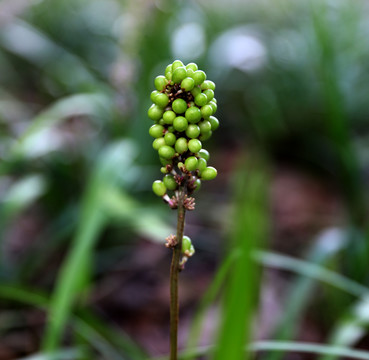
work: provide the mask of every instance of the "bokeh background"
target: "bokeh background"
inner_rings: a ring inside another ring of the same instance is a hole
[[[170,252],[162,245],[175,226],[176,215],[151,193],[151,183],[160,176],[160,166],[147,131],[151,123],[147,116],[154,76],[163,73],[166,65],[177,58],[186,63],[195,61],[217,85],[218,117],[222,125],[205,146],[211,153],[210,164],[218,168],[218,179],[204,184],[197,196],[197,209],[187,215],[185,233],[191,237],[197,250],[180,279],[181,315],[179,340],[183,358],[226,360],[253,358],[269,360],[338,359],[369,359],[369,244],[368,240],[369,102],[369,3],[364,0],[212,0],[190,1],[147,0],[1,0],[0,9],[0,359],[91,359],[165,359],[168,349]]]

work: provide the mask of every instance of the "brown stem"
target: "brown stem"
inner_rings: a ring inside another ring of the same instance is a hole
[[[178,280],[180,268],[179,267],[182,246],[182,242],[184,227],[185,216],[184,199],[185,192],[181,188],[178,195],[178,206],[177,229],[177,244],[173,251],[170,273],[170,360],[177,360],[178,336],[179,309],[178,292]]]

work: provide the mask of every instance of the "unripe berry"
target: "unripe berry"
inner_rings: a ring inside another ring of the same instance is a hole
[[[210,89],[214,91],[215,89],[215,83],[213,81],[207,80],[205,81],[201,84],[201,89],[204,90]]]
[[[155,78],[154,83],[157,90],[160,91],[164,90],[164,89],[168,82],[165,76],[160,75]]]
[[[182,252],[185,253],[187,251],[189,251],[192,245],[192,243],[191,239],[187,236],[183,236],[182,239]]]
[[[206,76],[205,72],[204,72],[200,70],[196,70],[192,75],[193,78],[195,82],[195,85],[200,85],[206,80]]]
[[[198,159],[194,156],[189,156],[185,161],[185,166],[188,171],[193,171],[197,169],[198,161]]]
[[[186,68],[184,67],[177,67],[172,73],[172,81],[175,83],[179,84],[186,78],[187,74]]]
[[[192,153],[196,153],[201,150],[202,146],[202,144],[200,140],[196,139],[191,139],[188,143],[188,147],[189,149]]]
[[[209,119],[209,121],[211,125],[211,129],[212,131],[216,130],[219,126],[219,121],[216,117],[212,116],[210,116]]]
[[[172,72],[172,64],[171,64],[167,65],[167,66],[165,70],[165,76],[168,72]]]
[[[154,102],[154,100],[156,96],[156,95],[160,94],[160,92],[156,90],[155,90],[151,92],[150,97],[151,101]]]
[[[188,126],[188,122],[186,118],[181,116],[179,116],[174,119],[173,124],[174,129],[179,132],[182,132],[186,130]]]
[[[177,139],[175,135],[173,133],[169,132],[167,132],[164,136],[164,138],[166,145],[173,146],[175,143]]]
[[[210,180],[214,179],[217,175],[217,170],[213,167],[207,167],[206,169],[202,171],[201,175],[201,179],[206,180]]]
[[[154,137],[155,138],[159,138],[163,136],[164,127],[161,125],[157,124],[150,126],[149,132],[150,136]]]
[[[207,104],[211,106],[213,110],[213,114],[215,114],[217,110],[217,105],[213,100],[211,101]]]
[[[167,95],[163,93],[159,93],[154,97],[154,101],[153,102],[159,106],[159,107],[164,108],[168,105],[169,101],[169,99]]]
[[[195,191],[198,191],[201,187],[201,181],[200,179],[196,179],[195,184],[194,182],[195,187]]]
[[[205,133],[201,135],[200,134],[199,140],[204,141],[208,140],[212,135],[212,131],[208,131],[210,132]]]
[[[165,124],[172,125],[174,120],[176,116],[175,112],[170,110],[166,111],[165,111],[163,115],[163,120]]]
[[[187,236],[183,236],[182,239],[182,253],[187,257],[192,257],[195,253],[195,249],[192,243],[190,238]]]
[[[172,64],[172,72],[179,67],[183,67],[185,65],[181,62],[183,61],[177,60],[175,60]]]
[[[153,104],[148,110],[148,117],[153,120],[155,121],[159,121],[161,118],[163,114],[163,109],[162,109],[157,105]]]
[[[190,138],[197,138],[200,134],[200,130],[199,126],[198,126],[194,124],[190,124],[187,129],[186,132],[186,136]]]
[[[185,91],[189,91],[193,89],[194,87],[194,80],[190,77],[186,77],[186,78],[182,80],[181,84],[181,88],[185,90]]]
[[[192,69],[194,72],[198,70],[198,68],[197,64],[196,64],[192,62],[186,65],[186,69]]]
[[[201,134],[204,134],[209,132],[210,130],[211,132],[211,124],[208,120],[204,120],[200,122],[199,121],[198,125],[200,129]]]
[[[214,98],[214,91],[210,89],[208,89],[202,92],[207,96],[209,102],[210,101]]]
[[[161,173],[166,174],[168,173],[168,170],[166,166],[164,168],[164,166],[160,168]]]
[[[174,100],[172,104],[172,108],[175,113],[180,114],[181,114],[185,112],[187,108],[187,105],[186,101],[180,98],[175,100]]]
[[[170,82],[172,79],[172,72],[167,72],[165,75],[166,79]]]
[[[159,148],[165,145],[166,145],[164,137],[159,137],[161,138],[158,138],[154,140],[152,145],[155,150],[159,150]]]
[[[195,104],[199,106],[203,106],[207,104],[208,100],[206,95],[203,93],[199,93],[201,94],[196,95],[194,99]]]
[[[213,110],[211,106],[207,104],[207,105],[202,106],[201,109],[201,113],[203,118],[207,118],[209,117],[213,114]]]
[[[207,161],[203,158],[199,158],[198,161],[197,168],[200,172],[200,173],[206,169],[207,165]]]
[[[180,155],[188,150],[188,143],[186,138],[182,137],[178,139],[177,140],[175,144],[175,149]]]
[[[164,196],[166,194],[166,190],[167,190],[163,182],[159,180],[156,180],[152,185],[152,189],[154,193],[158,196]]]
[[[164,176],[163,181],[164,184],[168,190],[172,190],[173,191],[177,189],[178,185],[175,180],[173,175],[169,174],[168,174]]]
[[[201,112],[199,108],[195,106],[193,107],[191,107],[186,110],[185,115],[186,119],[191,123],[196,123],[200,121],[201,117]]]
[[[173,147],[166,145],[164,145],[160,147],[158,151],[159,152],[159,156],[165,158],[165,159],[169,159],[173,158],[175,154],[175,149],[174,151]]]
[[[166,159],[159,156],[159,159],[162,165],[166,167],[168,165],[172,165],[173,163],[174,162],[170,159]]]
[[[194,97],[195,97],[202,92],[201,91],[201,90],[199,86],[195,86],[191,91],[191,93],[193,96]]]
[[[199,156],[207,161],[209,161],[210,157],[210,155],[208,151],[204,149],[201,149],[198,153]]]
[[[192,74],[195,72],[191,69],[187,69],[187,77],[191,77],[192,79]]]

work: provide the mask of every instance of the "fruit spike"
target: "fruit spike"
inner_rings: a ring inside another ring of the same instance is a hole
[[[176,60],[166,67],[164,75],[157,76],[154,81],[155,90],[151,92],[150,98],[153,103],[148,111],[148,115],[155,123],[149,128],[149,134],[154,137],[153,148],[158,151],[161,164],[161,172],[164,176],[163,181],[158,180],[153,183],[153,190],[155,194],[162,197],[174,209],[173,200],[168,201],[167,191],[177,191],[179,186],[184,187],[187,194],[190,195],[200,188],[201,180],[213,180],[217,175],[216,169],[207,165],[209,154],[203,147],[203,142],[209,139],[219,125],[219,121],[214,115],[217,110],[217,101],[214,95],[216,86],[214,82],[207,79],[206,73],[198,68],[195,63],[184,64],[180,60]]]

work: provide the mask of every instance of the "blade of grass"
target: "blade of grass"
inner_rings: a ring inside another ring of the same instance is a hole
[[[102,201],[103,190],[108,187],[117,182],[119,175],[118,169],[122,167],[129,166],[134,156],[134,147],[132,143],[128,142],[121,142],[110,146],[103,152],[98,160],[82,200],[81,213],[77,230],[76,235],[69,253],[60,270],[50,305],[49,322],[46,327],[45,334],[43,341],[43,350],[47,352],[52,352],[56,350],[61,341],[65,327],[81,286],[81,282],[85,280],[79,275],[84,272],[80,265],[88,265],[93,252],[93,248],[106,222],[106,216],[101,205]]]
[[[274,341],[258,341],[250,344],[250,345],[243,348],[243,352],[283,352],[308,353],[322,355],[332,355],[354,359],[369,360],[369,352],[360,350],[356,350],[345,347],[318,344],[314,343],[296,342]],[[187,360],[191,358],[195,358],[210,354],[215,350],[215,346],[205,346],[187,350],[179,352],[179,359]],[[165,357],[157,357],[151,359],[153,360],[166,360],[169,358],[164,356]]]
[[[323,267],[310,262],[301,260],[288,256],[275,253],[258,251],[254,253],[256,260],[257,260],[266,266],[291,271],[317,280],[328,284],[355,296],[367,296],[369,293],[369,288],[366,287],[336,272],[327,269]]]
[[[358,342],[362,337],[366,335],[369,323],[369,296],[368,294],[356,302],[347,310],[342,313],[339,317],[337,323],[334,327],[332,332],[330,335],[329,343],[333,346],[350,346]],[[332,360],[337,359],[337,355],[330,355],[323,356],[320,360]]]
[[[206,313],[206,311],[209,307],[215,300],[218,295],[221,288],[223,286],[231,268],[239,255],[238,249],[235,249],[226,257],[221,265],[217,271],[213,280],[202,298],[194,317],[192,323],[186,348],[195,348],[198,344],[200,337],[203,323]]]
[[[79,334],[95,349],[106,355],[114,354],[116,359],[122,359],[122,354],[126,354],[131,359],[142,360],[148,358],[143,351],[128,337],[122,332],[118,332],[108,327],[96,316],[91,312],[85,309],[77,309],[72,316],[72,321],[76,332]],[[19,302],[27,305],[31,305],[48,311],[49,305],[49,300],[47,296],[41,292],[26,288],[21,286],[0,284],[0,298]],[[98,338],[99,344],[95,343]]]
[[[233,239],[232,246],[240,251],[239,255],[234,262],[225,291],[225,295],[222,318],[214,359],[219,360],[229,359],[236,360],[245,359],[244,350],[244,344],[250,336],[250,328],[257,295],[257,279],[259,275],[255,262],[251,258],[251,253],[264,242],[267,232],[267,207],[266,203],[267,185],[267,171],[264,161],[258,157],[254,157],[246,172],[244,169],[237,174],[234,222],[232,235]],[[245,169],[244,163],[240,168]]]

